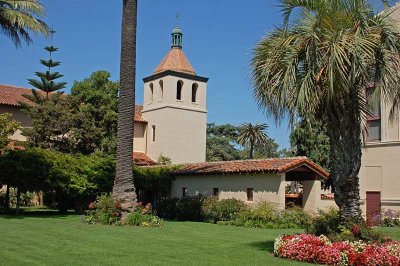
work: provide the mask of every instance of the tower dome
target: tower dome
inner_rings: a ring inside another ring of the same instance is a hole
[[[176,25],[171,34],[172,38],[172,48],[177,48],[182,49],[182,40],[183,34],[181,30],[178,25]]]
[[[197,75],[194,69],[184,53],[182,49],[182,40],[183,34],[179,26],[176,25],[171,34],[172,38],[172,44],[170,50],[161,62],[156,68],[152,74],[155,74],[170,70],[173,71],[186,73],[192,75]]]

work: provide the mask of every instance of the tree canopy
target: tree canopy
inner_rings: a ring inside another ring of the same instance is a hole
[[[206,157],[207,161],[220,161],[241,160],[249,157],[250,145],[240,146],[238,142],[241,126],[237,126],[229,124],[217,125],[214,123],[209,123],[207,126],[207,152]],[[280,156],[279,145],[272,139],[267,137],[267,139],[261,144],[256,146],[253,151],[254,157],[258,159],[265,158],[278,157]]]
[[[266,144],[268,140],[268,136],[267,135],[266,130],[269,126],[266,124],[260,124],[256,123],[254,126],[252,123],[245,123],[240,126],[239,136],[237,138],[237,142],[241,145],[249,149],[249,154],[248,158],[253,160],[254,154],[254,149],[255,145],[263,147],[267,147]]]
[[[48,27],[45,22],[40,19],[45,16],[45,10],[41,3],[37,0],[21,0],[17,1],[13,0],[0,0],[0,31],[5,35],[9,37],[17,47],[20,46],[22,41],[24,41],[29,44],[33,41],[30,36],[30,32],[36,33],[42,33],[47,35],[48,31]]]
[[[16,130],[20,128],[20,123],[13,120],[12,119],[12,114],[8,113],[4,113],[0,114],[0,151],[6,147],[9,142],[9,137],[14,134]]]
[[[98,71],[82,81],[76,81],[71,89],[71,94],[60,94],[56,93],[50,94],[47,99],[40,95],[37,90],[33,90],[33,94],[26,97],[32,100],[36,104],[32,105],[23,104],[24,110],[32,119],[32,123],[31,127],[23,129],[23,133],[27,138],[29,146],[47,148],[58,151],[70,153],[79,153],[88,155],[94,152],[99,152],[110,155],[115,155],[116,145],[117,111],[118,92],[119,86],[118,82],[111,81],[109,72],[103,71]]]

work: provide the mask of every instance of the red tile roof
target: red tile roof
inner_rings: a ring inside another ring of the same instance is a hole
[[[153,73],[154,74],[160,73],[169,70],[180,72],[182,72],[193,75],[196,75],[195,71],[184,53],[182,49],[176,48],[172,48],[167,54],[161,62],[156,68]]]
[[[229,174],[260,173],[285,173],[300,167],[305,166],[322,177],[326,178],[330,175],[325,169],[309,160],[305,157],[293,157],[289,158],[277,158],[254,160],[228,161],[220,162],[211,162],[190,164],[186,164],[180,169],[175,172],[176,175],[200,175],[223,174]]]
[[[21,106],[19,102],[24,102],[30,105],[34,104],[23,96],[23,95],[27,94],[31,94],[31,89],[8,85],[4,85],[0,84],[0,105],[6,105],[19,107]],[[141,105],[136,105],[135,108],[135,112],[134,121],[139,122],[147,123],[147,122],[142,116],[142,112],[143,106]]]
[[[0,83],[0,104],[4,105],[15,106],[21,106],[19,102],[24,102],[29,104],[32,105],[32,102],[27,99],[22,95],[27,94],[29,94],[28,95],[32,93],[30,89],[19,87],[8,85],[1,85]]]
[[[147,166],[156,165],[157,163],[155,162],[144,153],[140,152],[133,152],[133,160],[135,165],[142,166]]]

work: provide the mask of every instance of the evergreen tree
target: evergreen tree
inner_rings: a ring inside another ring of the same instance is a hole
[[[35,75],[40,79],[28,79],[30,85],[34,86],[33,87],[46,93],[46,99],[48,99],[49,93],[57,91],[61,89],[65,88],[67,83],[54,81],[64,76],[58,72],[52,72],[52,68],[59,66],[62,63],[58,61],[53,61],[52,54],[59,49],[53,46],[53,36],[55,32],[53,29],[50,33],[51,45],[44,48],[49,54],[49,60],[40,60],[41,64],[47,68],[47,72],[35,72]]]

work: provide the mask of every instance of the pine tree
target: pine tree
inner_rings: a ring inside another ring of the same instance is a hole
[[[35,72],[35,75],[40,79],[28,79],[29,84],[33,86],[33,87],[46,93],[46,99],[48,99],[49,93],[57,91],[61,89],[65,88],[67,83],[54,81],[64,76],[58,72],[52,72],[52,68],[59,66],[62,63],[58,61],[53,61],[52,57],[53,53],[58,51],[58,48],[53,46],[53,36],[55,32],[54,30],[50,31],[51,45],[44,48],[49,54],[49,60],[40,60],[41,64],[47,68],[47,72]],[[36,96],[35,99],[39,95],[34,95]],[[38,93],[33,93],[36,94]]]

